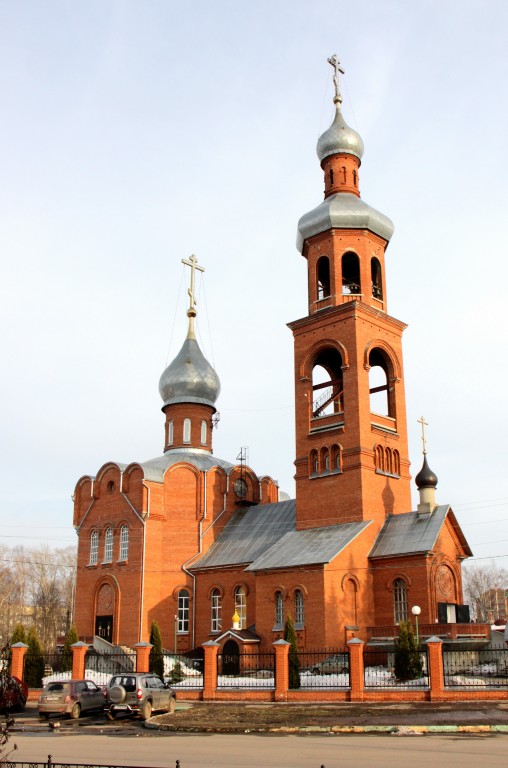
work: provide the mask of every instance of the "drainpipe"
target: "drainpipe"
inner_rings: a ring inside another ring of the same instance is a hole
[[[148,518],[150,511],[150,487],[143,482],[142,484],[147,490],[147,512],[146,516],[141,515],[143,524],[143,540],[142,557],[141,580],[141,589],[140,612],[139,638],[139,642],[143,642],[142,634],[142,630],[144,606],[144,592],[145,570],[145,561],[146,539],[146,519]]]

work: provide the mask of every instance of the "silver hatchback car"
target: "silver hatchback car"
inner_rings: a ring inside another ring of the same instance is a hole
[[[51,714],[66,715],[76,720],[82,712],[99,711],[104,710],[105,698],[103,690],[90,680],[73,680],[55,681],[46,684],[38,700],[38,711],[41,719],[48,719]]]

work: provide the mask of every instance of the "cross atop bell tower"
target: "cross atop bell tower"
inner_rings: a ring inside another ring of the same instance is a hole
[[[194,329],[194,319],[197,313],[196,308],[197,303],[195,295],[195,276],[196,270],[204,272],[205,268],[198,264],[198,260],[193,253],[188,259],[182,259],[182,264],[189,266],[191,271],[190,280],[190,287],[188,288],[189,304],[189,308],[187,311],[187,315],[189,318],[189,325],[188,338],[195,338]]]
[[[410,510],[409,468],[402,356],[402,333],[406,325],[387,314],[385,254],[393,229],[392,221],[360,199],[359,173],[364,144],[358,133],[347,125],[342,114],[338,77],[345,72],[335,54],[327,60],[333,67],[335,116],[331,125],[318,140],[317,153],[324,173],[325,197],[319,205],[300,219],[298,226],[298,248],[308,263],[308,315],[289,324],[294,334],[295,354],[296,486],[297,528],[302,529],[363,520],[383,522],[386,516]]]

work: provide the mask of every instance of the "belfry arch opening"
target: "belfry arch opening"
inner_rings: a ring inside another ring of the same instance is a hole
[[[320,351],[315,358],[312,373],[312,418],[319,418],[343,411],[343,386],[342,357],[336,349],[328,348]]]
[[[330,296],[331,292],[330,283],[330,266],[328,256],[323,256],[318,260],[316,269],[317,287],[317,299],[320,300]]]
[[[358,256],[352,252],[347,252],[342,257],[342,294],[361,294],[360,268],[360,264]]]
[[[383,416],[395,417],[395,408],[393,388],[390,385],[390,380],[393,376],[391,363],[384,352],[380,348],[375,348],[370,351],[369,358],[369,379],[370,409],[371,413],[375,413]]]
[[[379,261],[375,256],[371,260],[371,272],[372,292],[372,296],[377,299],[381,301],[383,300],[382,277],[382,272],[381,265]]]

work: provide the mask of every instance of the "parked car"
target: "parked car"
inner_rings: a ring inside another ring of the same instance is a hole
[[[339,674],[348,672],[349,667],[348,660],[348,654],[334,654],[313,665],[310,669],[313,674]]]
[[[176,696],[170,685],[166,683],[157,675],[150,673],[133,673],[131,674],[117,674],[112,677],[106,689],[106,695],[105,712],[108,719],[113,720],[118,713],[137,714],[144,720],[149,719],[153,711],[164,711],[173,714],[176,704]]]
[[[66,715],[73,719],[77,719],[82,712],[100,711],[104,709],[105,698],[103,690],[90,680],[72,680],[53,681],[47,684],[44,688],[38,700],[38,706],[39,716],[43,719],[48,719],[51,714]]]
[[[15,676],[7,676],[0,688],[0,710],[17,711],[24,710],[28,695],[28,685]]]

